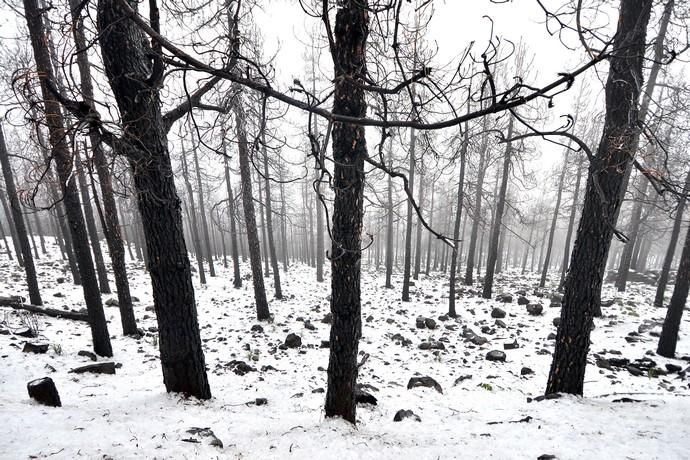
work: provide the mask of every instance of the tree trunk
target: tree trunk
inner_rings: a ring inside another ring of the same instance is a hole
[[[200,278],[200,282],[202,285],[206,284],[205,270],[203,260],[203,251],[202,246],[197,218],[197,213],[195,205],[193,190],[189,178],[189,172],[186,158],[187,153],[184,147],[184,141],[181,139],[182,151],[182,155],[183,177],[187,191],[189,203],[187,207],[189,215],[190,228],[192,235],[195,254],[197,261],[198,269]]]
[[[393,193],[393,183],[392,176],[388,174],[387,181],[387,223],[385,264],[386,266],[386,275],[385,288],[393,288],[392,281],[392,277],[394,253],[393,243],[395,234],[393,226],[394,216]],[[388,164],[389,168],[392,167],[392,136],[388,143],[387,153],[388,159]]]
[[[654,306],[661,308],[664,302],[664,296],[669,276],[671,266],[676,249],[682,223],[682,219],[686,202],[686,194],[690,189],[690,170],[688,170],[685,181],[683,192],[678,199],[678,203],[675,216],[674,223],[659,278],[654,302]]]
[[[481,218],[481,212],[483,185],[486,167],[485,163],[488,145],[488,135],[486,132],[482,135],[482,139],[479,154],[479,162],[477,172],[477,176],[476,191],[474,207],[474,213],[467,256],[467,263],[464,282],[465,285],[472,285],[475,265],[475,256]],[[486,118],[483,123],[485,131],[487,123]]]
[[[568,161],[570,150],[570,141],[566,147],[566,152],[558,186],[556,201],[552,217],[544,263],[542,267],[541,278],[540,277],[539,287],[544,288],[550,264],[554,237],[561,203],[563,188],[568,165]]]
[[[81,196],[84,215],[88,233],[91,243],[91,247],[93,255],[101,294],[111,294],[107,273],[101,249],[90,197],[83,169],[84,169],[79,152],[78,146],[75,144],[74,153],[75,165]]]
[[[490,299],[492,295],[493,281],[496,266],[498,249],[499,238],[501,231],[502,221],[505,205],[508,182],[511,164],[512,142],[506,142],[501,182],[495,214],[494,222],[487,252],[487,262],[482,295],[483,298]],[[510,115],[507,130],[507,139],[511,139],[513,134],[513,117]]]
[[[205,251],[209,266],[209,273],[211,277],[215,277],[215,269],[213,261],[213,254],[206,214],[206,209],[204,197],[198,158],[197,147],[193,146],[192,150],[197,179],[199,210],[199,214],[201,218],[201,227],[203,232],[204,242],[203,240],[204,246],[203,247]]]
[[[122,145],[132,168],[147,246],[154,303],[159,331],[160,357],[166,391],[185,393],[203,399],[211,398],[205,367],[205,362],[199,330],[190,263],[183,233],[181,206],[174,182],[174,178],[160,106],[157,81],[149,81],[155,74],[147,39],[117,0],[98,0],[98,30],[105,71],[122,116],[123,130]]]
[[[638,236],[640,227],[642,210],[649,182],[646,177],[640,176],[641,184],[636,196],[631,215],[629,231],[628,237],[629,239],[624,246],[619,265],[615,286],[619,292],[625,292],[629,271],[631,267],[635,245],[640,243]]]
[[[674,358],[678,338],[678,334],[684,309],[686,304],[690,283],[690,230],[686,236],[677,273],[674,289],[663,325],[657,351],[659,355],[669,358]]]
[[[417,216],[415,216],[417,221],[416,226],[415,262],[413,276],[413,280],[418,280],[421,265],[422,249],[422,226],[421,222]],[[424,176],[423,163],[420,168],[418,203],[420,210],[423,209],[424,191]]]
[[[277,260],[274,238],[272,216],[272,209],[268,161],[265,139],[265,133],[262,133],[263,143],[263,160],[265,183],[265,195],[266,227],[268,246],[274,280],[275,299],[283,299],[281,284],[278,259]],[[317,257],[317,272],[318,270],[318,255]],[[316,207],[320,209],[320,202]],[[323,244],[323,240],[320,242]],[[317,223],[318,226],[318,218]]]
[[[22,211],[20,207],[20,201],[16,189],[12,170],[9,158],[9,153],[6,146],[3,127],[0,121],[0,164],[3,173],[7,195],[9,199],[12,216],[22,256],[28,289],[30,302],[34,305],[42,305],[42,300],[40,294],[36,271]]]
[[[460,153],[460,169],[457,193],[457,208],[453,231],[453,245],[451,258],[449,282],[449,316],[455,318],[457,314],[455,307],[455,292],[457,264],[459,256],[457,247],[458,248],[460,232],[460,226],[462,218],[462,212],[464,201],[464,185],[466,162],[466,158],[469,140],[468,135],[467,126],[466,126]]]
[[[565,283],[560,325],[558,329],[555,351],[546,389],[547,394],[559,392],[582,394],[590,335],[594,314],[599,305],[603,272],[613,233],[614,218],[621,202],[621,189],[625,172],[621,165],[627,166],[635,153],[638,115],[637,104],[643,79],[642,64],[644,57],[646,31],[652,4],[652,0],[626,0],[621,2],[618,27],[613,46],[614,54],[609,58],[610,68],[605,90],[606,100],[606,113],[603,133],[597,152],[590,165],[590,174],[588,178],[584,205],[570,264],[570,271]]]
[[[92,131],[90,135],[93,156],[93,160],[99,180],[103,202],[103,228],[109,251],[118,297],[118,306],[124,335],[134,335],[138,333],[131,297],[125,261],[124,245],[122,239],[109,166],[104,153],[97,133]],[[94,101],[94,95],[88,54],[84,51],[78,53],[76,58],[80,75],[81,91],[87,104],[93,107]],[[87,43],[82,19],[77,15],[81,5],[78,0],[70,0],[70,9],[72,20],[72,30],[76,48],[80,50],[87,50]]]
[[[407,202],[407,208],[405,234],[404,253],[404,268],[402,294],[402,301],[406,302],[410,301],[410,284],[412,252],[412,234],[414,211],[412,204],[408,197]],[[415,187],[416,153],[416,130],[411,127],[410,132],[409,166],[408,185],[410,195],[413,196]]]
[[[566,275],[568,268],[568,262],[570,253],[570,249],[573,227],[574,229],[574,222],[578,207],[579,193],[582,175],[582,169],[583,157],[581,156],[577,164],[577,172],[572,203],[564,248],[564,252],[561,267],[561,272],[558,291],[562,291],[564,284]]]
[[[67,213],[75,256],[83,285],[84,297],[89,317],[95,352],[101,356],[112,356],[112,350],[95,271],[89,248],[88,238],[81,209],[76,184],[72,175],[72,158],[67,145],[63,119],[60,107],[48,87],[48,81],[54,80],[49,53],[45,45],[46,35],[42,20],[43,10],[39,9],[37,0],[24,0],[25,15],[30,36],[40,82],[44,108],[52,150],[52,156],[56,163],[60,184],[62,188],[64,205]]]
[[[333,209],[331,274],[332,286],[331,309],[333,320],[330,335],[330,350],[325,410],[327,417],[338,416],[354,424],[356,420],[356,407],[355,388],[358,370],[357,360],[361,326],[360,272],[364,177],[364,160],[367,156],[366,140],[364,127],[350,124],[334,123],[332,148],[334,163],[333,181],[334,199]],[[333,113],[355,117],[366,116],[366,105],[361,77],[366,74],[365,50],[368,31],[368,0],[344,0],[337,11],[334,31],[335,81]],[[358,82],[353,82],[343,77],[352,75]]]
[[[235,88],[237,93],[232,103],[232,108],[235,114],[242,192],[242,199],[243,203],[251,269],[257,312],[257,319],[261,321],[270,319],[270,313],[265,291],[261,263],[261,254],[260,245],[256,223],[253,197],[249,146],[246,135],[245,116],[240,99],[242,94],[239,88]]]
[[[238,248],[237,234],[236,215],[234,198],[231,184],[227,153],[225,153],[226,145],[225,141],[223,141],[223,147],[225,155],[224,160],[225,179],[228,197],[228,210],[230,222],[231,251],[233,263],[233,284],[234,288],[240,288],[242,285],[242,281],[240,271],[239,253]]]
[[[19,266],[23,268],[24,264],[22,253],[20,240],[18,236],[15,223],[13,217],[13,213],[10,209],[5,194],[0,191],[0,198],[7,221],[14,250]]]

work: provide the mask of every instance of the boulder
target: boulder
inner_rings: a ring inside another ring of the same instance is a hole
[[[422,387],[433,388],[440,393],[443,393],[442,388],[439,383],[432,378],[428,376],[421,377],[412,377],[409,381],[407,386],[407,390],[418,387]]]
[[[61,407],[61,401],[56,387],[52,379],[48,377],[32,380],[27,385],[28,395],[39,403],[43,405],[54,407]]]
[[[492,350],[487,353],[485,358],[489,361],[498,362],[505,362],[506,358],[506,356],[505,352],[498,350]]]
[[[302,342],[301,337],[296,334],[292,333],[291,333],[289,334],[288,334],[285,340],[284,345],[288,348],[297,348],[301,346]]]
[[[408,410],[402,409],[398,411],[397,411],[394,417],[393,421],[395,422],[399,422],[409,418],[417,422],[421,422],[421,418],[417,415],[411,410]]]

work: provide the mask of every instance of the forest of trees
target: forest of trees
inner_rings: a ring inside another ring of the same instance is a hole
[[[290,287],[296,273],[308,273],[305,287],[326,284],[329,340],[323,408],[325,415],[357,424],[361,387],[358,377],[369,356],[360,349],[368,322],[363,284],[371,282],[414,324],[425,296],[418,286],[429,279],[440,292],[431,308],[444,319],[459,322],[469,306],[511,303],[516,282],[530,314],[541,315],[540,298],[561,309],[547,378],[539,383],[542,393],[584,395],[592,329],[614,301],[601,293],[610,283],[621,296],[644,284],[664,320],[652,350],[661,357],[675,358],[690,282],[690,242],[685,207],[690,185],[690,86],[685,78],[689,5],[676,0],[533,1],[540,22],[516,27],[541,28],[570,56],[556,75],[539,71],[543,51],[536,44],[495,26],[488,14],[470,39],[439,39],[433,25],[446,3],[427,0],[303,0],[286,3],[295,20],[309,25],[301,41],[287,36],[277,50],[264,37],[265,18],[277,2],[254,0],[139,2],[125,0],[63,1],[25,0],[5,3],[5,36],[1,44],[0,200],[0,264],[23,267],[24,278],[0,297],[1,306],[42,316],[76,318],[89,328],[93,353],[102,358],[121,356],[111,340],[122,335],[133,350],[149,332],[141,326],[142,316],[154,313],[162,386],[168,392],[209,400],[213,395],[199,292],[216,285],[250,293],[256,331],[290,314],[286,302],[304,295]],[[58,276],[65,287],[73,285],[80,305],[54,310],[41,284]],[[287,74],[279,65],[281,46],[300,58],[300,75]],[[130,284],[142,274],[153,305],[145,311]],[[106,299],[117,306],[119,321],[108,321]],[[235,310],[241,305],[223,301],[218,309]],[[486,2],[494,12],[505,2]]]

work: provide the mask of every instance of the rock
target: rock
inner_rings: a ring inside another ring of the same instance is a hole
[[[504,349],[505,350],[511,350],[519,348],[519,345],[516,339],[512,342],[504,343],[503,347]]]
[[[58,277],[56,280],[57,284],[61,284],[65,283],[66,279],[63,277]]]
[[[449,316],[446,314],[442,315],[441,315],[437,318],[441,321],[447,321],[449,320]]]
[[[559,318],[561,317],[555,317],[552,322],[555,327],[559,327],[561,319]]]
[[[332,322],[332,313],[327,313],[321,321],[323,323],[327,324],[331,324]]]
[[[668,363],[665,366],[667,371],[670,373],[676,373],[681,371],[682,369],[682,367],[674,364]]]
[[[291,333],[289,334],[288,334],[285,340],[284,345],[289,348],[297,348],[301,346],[302,342],[301,337],[296,334],[292,333]]]
[[[502,328],[507,328],[507,326],[505,322],[500,319],[498,319],[495,321],[495,325]]]
[[[505,362],[506,358],[506,354],[502,351],[498,350],[492,350],[487,353],[485,357],[486,360],[496,362]]]
[[[37,337],[36,331],[28,327],[23,327],[14,331],[15,335],[27,338],[33,338]]]
[[[424,318],[422,317],[418,317],[416,320],[416,328],[421,329],[427,328],[426,327],[426,323]]]
[[[85,350],[81,350],[78,352],[78,356],[88,357],[91,361],[97,361],[97,357],[93,352]]]
[[[442,388],[439,383],[432,378],[428,376],[421,377],[412,377],[409,381],[407,386],[407,390],[418,387],[422,387],[433,388],[440,393],[443,393]]]
[[[391,338],[393,341],[400,345],[404,346],[408,346],[412,344],[412,340],[406,338],[399,333],[395,333]]]
[[[259,397],[255,399],[255,405],[258,406],[266,405],[267,404],[267,400],[268,399]]]
[[[264,331],[263,327],[259,324],[256,324],[251,327],[251,332],[259,333],[263,333]]]
[[[316,327],[308,320],[304,322],[304,327],[309,330],[316,330]]]
[[[29,396],[39,403],[43,405],[54,407],[61,407],[61,403],[58,391],[52,379],[48,377],[45,377],[28,382],[27,387]]]
[[[463,375],[455,379],[454,385],[455,386],[464,381],[472,378],[472,375],[468,374],[467,375]]]
[[[192,427],[186,432],[193,435],[197,435],[202,438],[209,438],[209,445],[216,447],[222,448],[224,447],[222,442],[214,433],[209,427],[204,428]],[[182,439],[183,441],[190,442],[194,442],[198,443],[200,441],[193,438],[189,439]]]
[[[555,455],[549,454],[542,454],[536,459],[539,460],[557,460],[557,458]]]
[[[438,341],[427,341],[421,343],[418,348],[421,350],[445,350],[445,346],[442,342]]]
[[[627,371],[634,376],[641,376],[645,373],[643,371],[636,367],[631,365],[626,366],[626,368]]]
[[[484,344],[488,343],[488,339],[484,337],[477,335],[476,335],[470,339],[470,342],[478,346],[484,345]]]
[[[406,410],[402,409],[398,411],[397,411],[394,417],[393,421],[395,422],[399,422],[404,420],[405,419],[410,418],[417,422],[421,422],[421,418],[415,414],[412,410]]]
[[[358,386],[355,390],[355,398],[357,404],[366,404],[377,405],[377,398],[370,393],[362,389]]]
[[[535,303],[531,303],[526,306],[526,308],[528,313],[533,316],[539,316],[542,314],[543,310],[543,306],[540,304]]]
[[[437,325],[436,321],[431,318],[425,318],[424,320],[425,326],[429,329],[436,329]]]
[[[326,349],[330,348],[330,341],[328,340],[322,340],[319,348]]]
[[[491,317],[496,319],[500,319],[505,318],[506,314],[506,312],[500,308],[496,308],[498,307],[494,308],[493,309],[491,313]]]
[[[552,332],[553,333],[549,333],[548,337],[547,335],[547,340],[555,340],[556,338],[556,334]]]
[[[69,371],[69,373],[75,373],[79,374],[84,373],[109,374],[114,375],[116,371],[115,363],[111,362],[100,362],[102,363],[91,364],[75,368]]]
[[[47,353],[50,344],[43,344],[26,342],[22,350],[24,353],[28,353],[43,354]]]
[[[512,303],[513,299],[512,295],[503,293],[497,296],[496,299],[497,300],[503,303]]]
[[[517,301],[518,305],[527,305],[529,304],[529,300],[523,295],[520,295]]]
[[[255,372],[256,368],[253,367],[243,361],[237,360],[233,360],[228,363],[228,367],[230,367],[235,374],[242,376],[250,372]]]
[[[522,376],[534,374],[534,372],[531,368],[527,367],[522,367],[521,370],[520,375]]]
[[[117,307],[119,306],[119,302],[118,299],[114,298],[109,298],[105,303],[106,306],[113,307]]]

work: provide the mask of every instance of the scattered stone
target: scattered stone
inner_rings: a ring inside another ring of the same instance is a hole
[[[463,375],[459,377],[455,380],[454,385],[455,386],[464,381],[472,378],[472,375],[468,374],[467,375]]]
[[[405,419],[410,418],[415,421],[417,422],[421,422],[421,418],[417,415],[411,410],[406,410],[402,409],[398,411],[397,411],[394,417],[393,421],[395,422],[399,422],[404,420]]]
[[[45,377],[28,382],[27,387],[29,396],[39,403],[43,405],[54,407],[61,407],[61,401],[56,387],[52,379],[48,377]]]
[[[559,317],[555,317],[552,322],[555,327],[559,327],[561,320],[561,318]]]
[[[263,333],[264,331],[263,327],[259,324],[256,324],[251,327],[251,331],[257,333]]]
[[[529,304],[529,300],[523,295],[520,295],[517,301],[518,305],[527,305]]]
[[[500,319],[505,318],[506,314],[506,312],[505,311],[501,309],[496,307],[495,309],[494,307],[491,313],[491,317],[496,319]]]
[[[253,367],[243,361],[237,360],[233,360],[228,363],[228,367],[231,368],[234,373],[238,375],[243,376],[250,372],[255,372],[256,368]]]
[[[627,371],[634,376],[641,376],[645,373],[643,371],[636,367],[631,365],[626,366],[626,368]]]
[[[519,345],[516,339],[512,342],[504,343],[503,347],[504,349],[505,350],[511,350],[519,348]]]
[[[539,316],[542,314],[543,310],[543,306],[540,304],[535,303],[531,303],[526,306],[526,308],[528,313],[533,316]]]
[[[521,376],[529,375],[534,374],[534,372],[531,368],[527,367],[522,367],[520,372]]]
[[[449,316],[446,314],[440,316],[439,315],[438,320],[443,321],[444,321],[444,322],[449,320]]]
[[[498,319],[495,321],[495,325],[502,328],[507,328],[507,326],[505,322],[500,319]]]
[[[91,361],[97,361],[97,356],[93,352],[85,350],[81,350],[78,352],[78,356],[88,357]]]
[[[439,383],[432,378],[428,376],[421,377],[412,377],[409,381],[407,386],[407,390],[418,387],[422,387],[433,388],[440,393],[443,393],[442,388]]]
[[[418,317],[416,320],[416,328],[421,329],[422,329],[426,328],[426,324],[424,318],[422,317]]]
[[[118,299],[114,298],[109,298],[105,303],[106,306],[111,307],[117,307],[119,306],[119,302]]]
[[[681,371],[682,369],[682,367],[674,364],[668,363],[666,365],[665,363],[666,370],[670,373],[676,373]]]
[[[328,312],[321,321],[323,323],[327,324],[331,324],[332,322],[332,313]]]
[[[289,348],[297,348],[301,346],[302,342],[301,337],[296,334],[292,333],[291,333],[289,334],[288,334],[285,340],[284,345]]]
[[[304,327],[309,330],[316,330],[316,327],[308,320],[304,322]]]
[[[69,373],[75,373],[79,374],[84,373],[109,374],[114,375],[116,371],[115,363],[111,362],[100,362],[102,363],[91,364],[75,368],[69,371]]]
[[[37,337],[37,335],[36,331],[31,328],[27,327],[23,327],[14,331],[15,335],[27,338],[33,338]]]
[[[322,340],[319,348],[326,349],[330,348],[330,341],[328,340]]]
[[[267,403],[267,399],[265,398],[260,397],[255,399],[255,405],[258,406],[266,405]]]
[[[209,445],[216,447],[223,448],[223,444],[221,440],[217,437],[211,429],[207,427],[203,428],[192,427],[186,432],[193,435],[197,435],[202,438],[209,438]],[[196,439],[193,438],[189,439],[181,439],[186,442],[190,442],[199,443],[200,441]]]
[[[427,341],[421,343],[418,348],[421,350],[446,350],[445,346],[442,342],[438,341]]]
[[[476,335],[470,339],[470,342],[478,346],[484,345],[484,344],[488,343],[489,340],[482,336]]]
[[[436,321],[431,318],[425,318],[424,320],[425,326],[429,329],[436,329],[437,325]]]
[[[393,341],[400,345],[404,346],[408,346],[412,344],[412,340],[406,338],[399,333],[395,333],[391,338]]]
[[[555,340],[557,336],[556,337],[556,333],[551,332],[547,337],[547,340]]]
[[[377,398],[370,393],[362,389],[358,386],[355,390],[355,398],[357,404],[366,404],[377,405]]]
[[[49,346],[49,344],[25,342],[24,346],[22,350],[24,353],[28,353],[43,354],[47,353]]]
[[[512,295],[503,293],[505,294],[501,294],[496,297],[496,300],[501,302],[504,303],[512,303],[513,299]]]
[[[492,350],[487,353],[485,358],[489,361],[496,362],[505,362],[506,358],[506,354],[502,351],[498,350]]]

